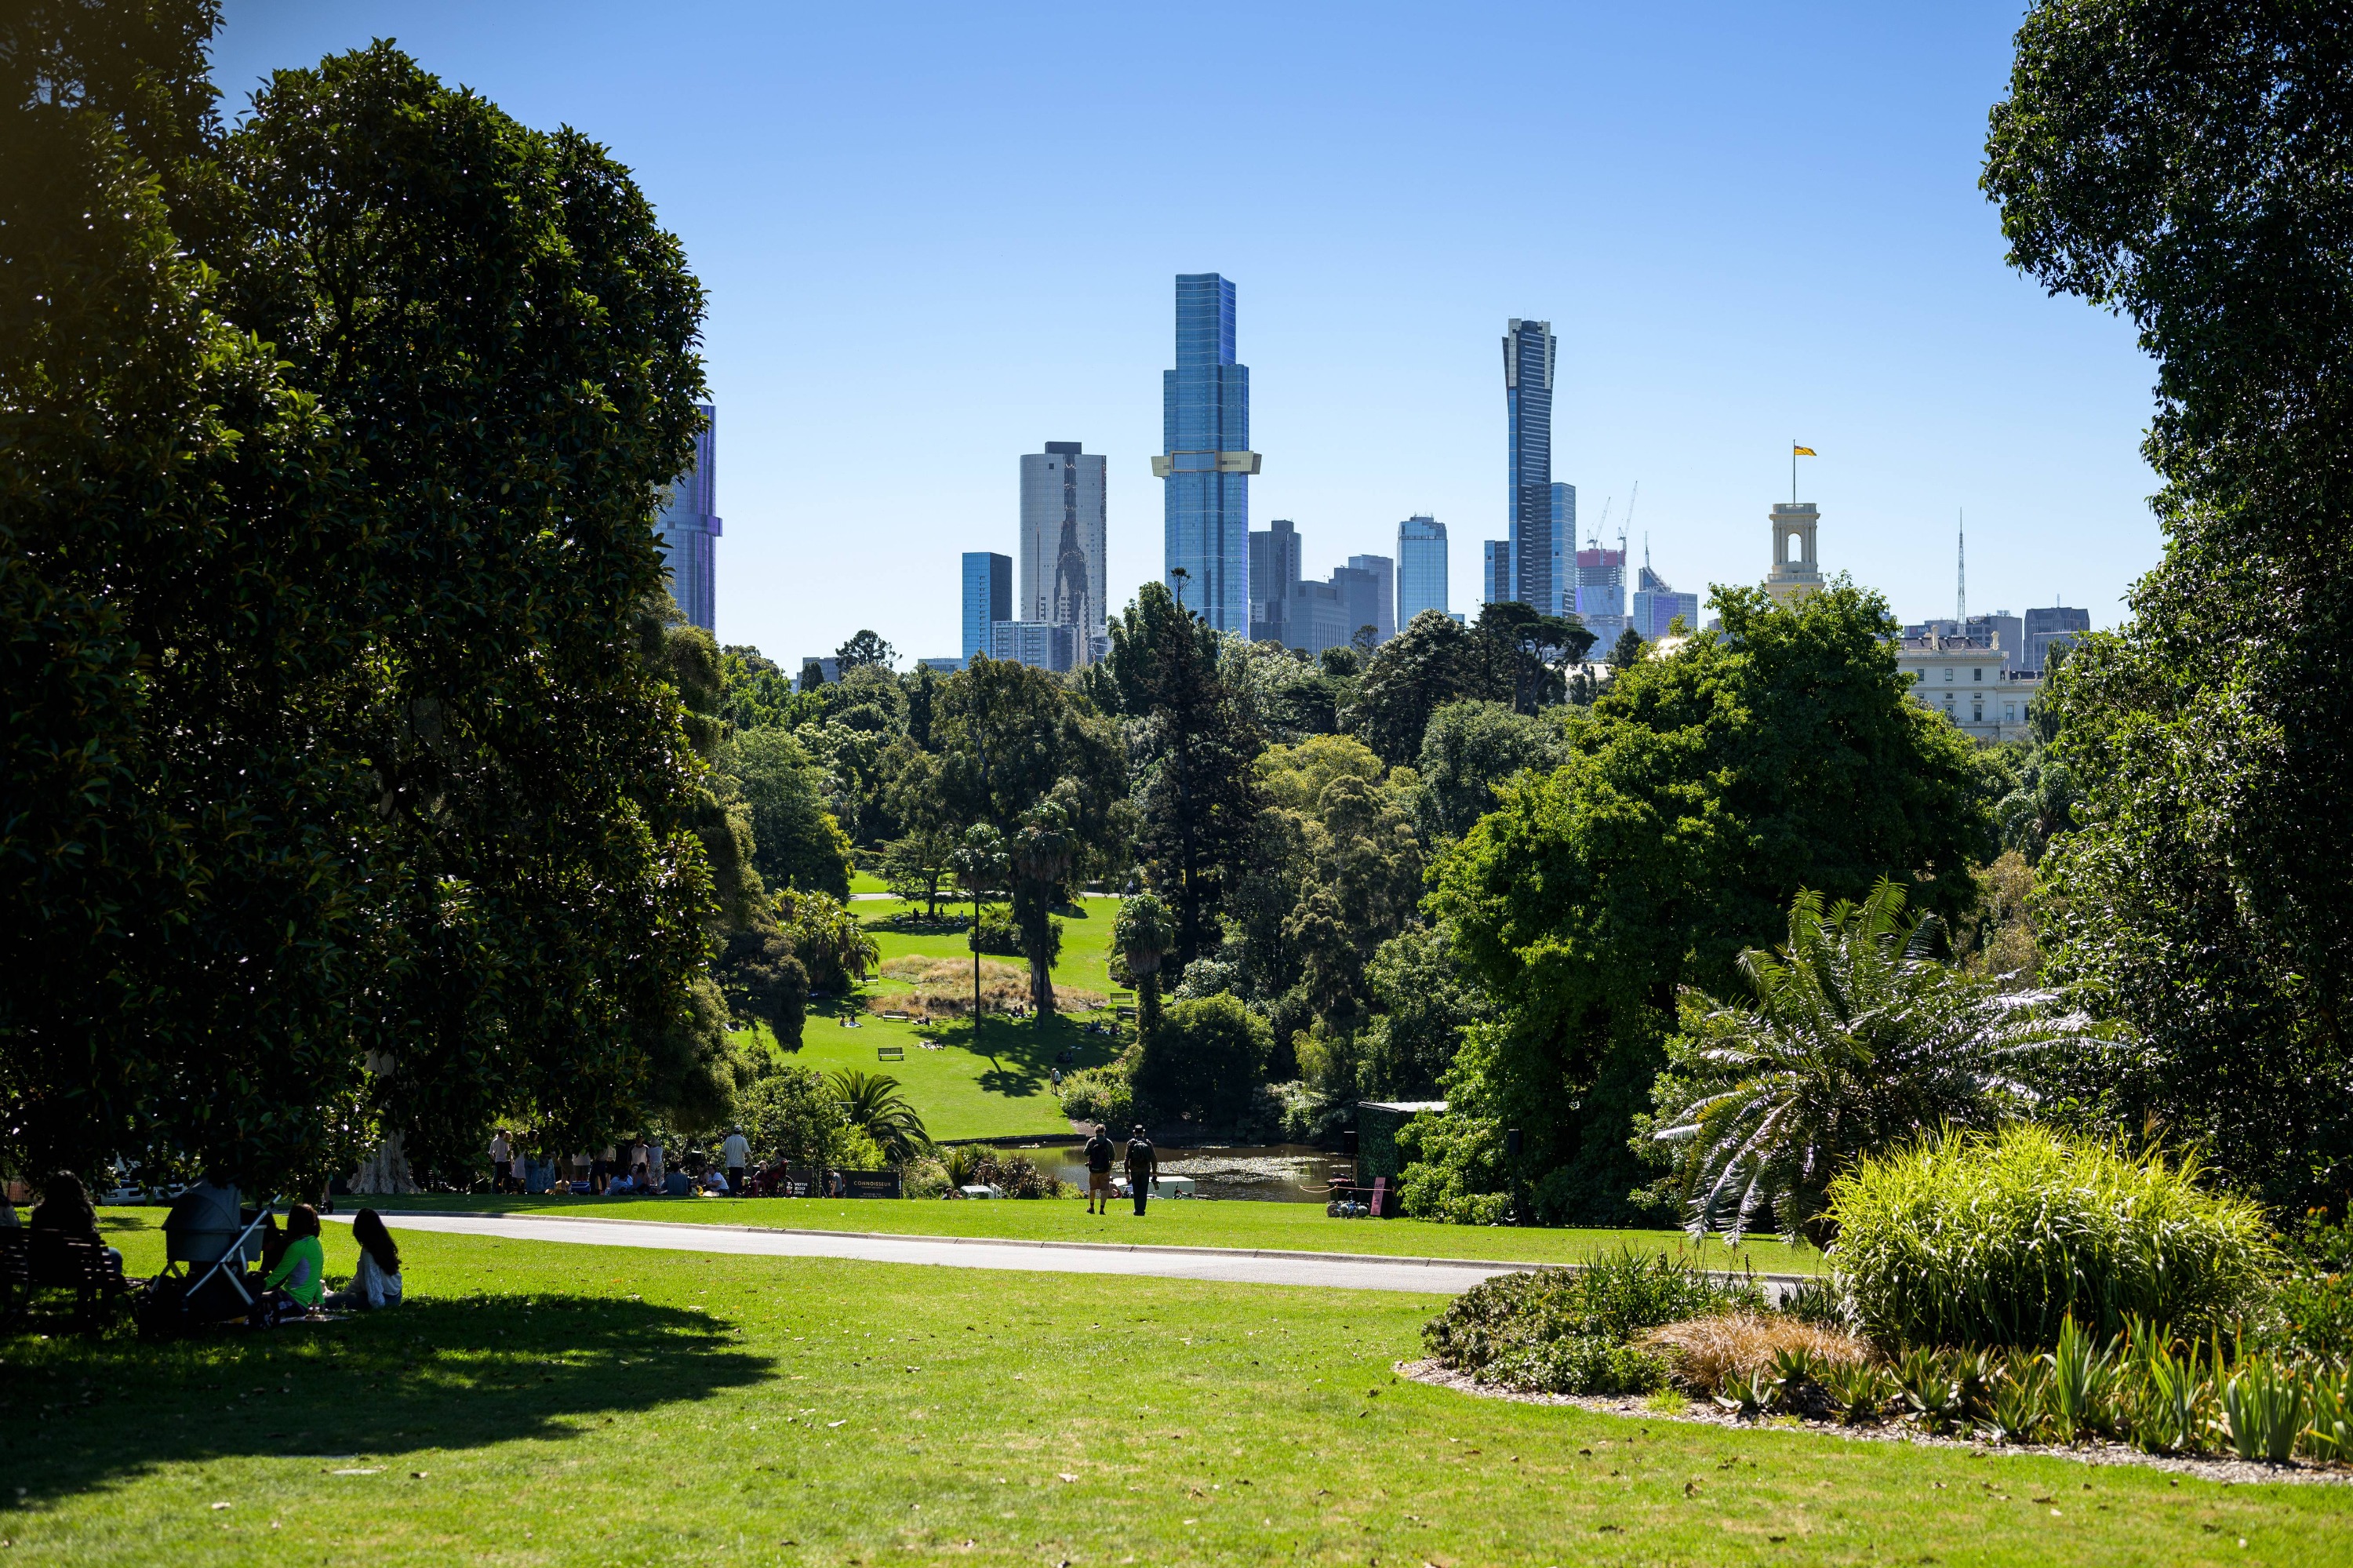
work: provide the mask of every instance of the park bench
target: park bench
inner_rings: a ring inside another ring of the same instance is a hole
[[[86,1328],[100,1330],[129,1299],[128,1286],[105,1246],[94,1239],[21,1227],[0,1230],[0,1280],[5,1280],[9,1310],[23,1311],[42,1290],[70,1290],[75,1296],[75,1319]]]
[[[904,1047],[901,1045],[878,1045],[878,1061],[903,1061],[905,1057]]]

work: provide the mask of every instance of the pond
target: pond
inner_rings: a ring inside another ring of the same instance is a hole
[[[1328,1197],[1325,1184],[1335,1156],[1312,1145],[1278,1145],[1158,1148],[1160,1173],[1193,1178],[1198,1197],[1324,1203]],[[1083,1191],[1086,1180],[1083,1143],[1038,1151],[1039,1163]],[[1114,1140],[1120,1151],[1114,1155],[1115,1172],[1124,1159],[1124,1140]]]

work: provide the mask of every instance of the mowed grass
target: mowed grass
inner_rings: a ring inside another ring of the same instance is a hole
[[[1556,1564],[1572,1563],[2342,1563],[2353,1498],[2343,1487],[2221,1486],[2154,1472],[1778,1431],[1730,1431],[1467,1397],[1393,1379],[1438,1298],[780,1259],[719,1258],[415,1234],[404,1238],[411,1305],[342,1324],[156,1347],[126,1338],[0,1340],[1,1532],[13,1562],[85,1563],[1103,1563]],[[152,1229],[117,1232],[137,1268],[161,1252]],[[334,1227],[332,1265],[348,1266],[351,1243]]]
[[[934,1139],[1034,1139],[1070,1131],[1052,1090],[1050,1073],[1066,1049],[1073,1059],[1064,1069],[1103,1065],[1118,1054],[1120,1040],[1085,1032],[1087,1018],[1018,1019],[992,1015],[983,1019],[977,1048],[969,1021],[919,1030],[913,1022],[882,1019],[867,1009],[864,998],[910,991],[906,983],[877,977],[850,995],[813,1003],[795,1062],[827,1073],[845,1066],[886,1073],[898,1079]],[[1080,903],[1086,917],[1066,916],[1064,946],[1054,973],[1059,983],[1109,997],[1108,947],[1117,900],[1090,896]],[[892,899],[860,899],[850,908],[873,930],[885,961],[911,955],[970,961],[965,932],[902,932],[881,924],[911,906]],[[882,1060],[883,1046],[902,1050],[903,1060]]]
[[[565,1213],[611,1219],[731,1224],[929,1235],[1445,1257],[1535,1263],[1572,1263],[1620,1245],[1691,1259],[1715,1269],[1748,1267],[1758,1273],[1819,1273],[1822,1255],[1812,1248],[1791,1248],[1771,1237],[1750,1237],[1735,1252],[1712,1236],[1696,1251],[1680,1231],[1457,1226],[1420,1220],[1343,1220],[1327,1216],[1320,1204],[1236,1200],[1152,1201],[1140,1220],[1123,1203],[1108,1216],[1090,1215],[1082,1198],[985,1202],[799,1199],[614,1199],[422,1194],[362,1200],[385,1210]]]

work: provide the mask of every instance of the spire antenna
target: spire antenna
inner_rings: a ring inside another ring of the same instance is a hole
[[[1957,567],[1957,620],[1960,622],[1965,635],[1968,618],[1966,604],[1966,549],[1965,510],[1956,513],[1958,519]]]

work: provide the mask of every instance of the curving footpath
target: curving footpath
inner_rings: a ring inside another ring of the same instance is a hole
[[[405,1213],[386,1216],[397,1229],[561,1244],[636,1247],[744,1255],[828,1258],[970,1268],[1161,1277],[1238,1283],[1455,1294],[1488,1277],[1536,1266],[1498,1262],[1168,1246],[912,1236],[554,1216]]]

